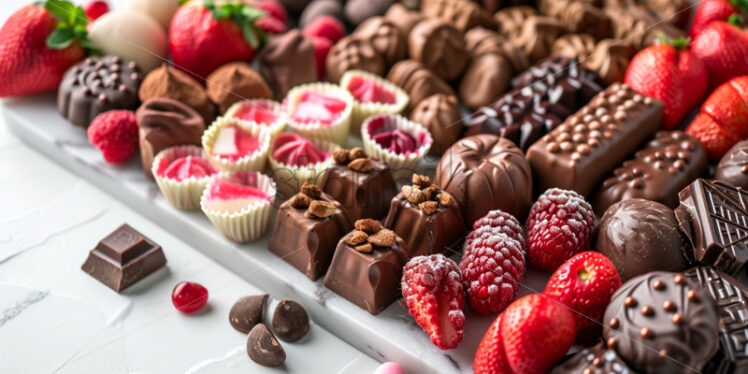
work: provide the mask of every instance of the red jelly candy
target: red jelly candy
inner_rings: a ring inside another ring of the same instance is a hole
[[[180,312],[187,313],[191,313],[196,311],[206,304],[208,297],[208,290],[200,284],[191,282],[180,282],[174,287],[172,294],[172,300],[173,304]]]

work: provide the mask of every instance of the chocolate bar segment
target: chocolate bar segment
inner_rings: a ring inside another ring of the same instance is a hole
[[[614,171],[612,176],[605,180],[593,201],[597,214],[602,216],[606,210],[616,202],[633,198],[641,198],[661,203],[672,209],[678,206],[678,192],[707,171],[708,163],[706,152],[700,141],[680,131],[660,131],[655,136],[644,148],[636,153],[634,158],[626,161]]]
[[[386,215],[389,202],[397,193],[396,185],[391,170],[387,164],[382,161],[366,158],[371,170],[366,169],[359,171],[354,170],[347,164],[338,163],[328,169],[321,184],[323,191],[342,204],[342,207],[351,223],[363,218],[381,219]]]
[[[674,210],[681,230],[691,245],[692,249],[691,255],[692,259],[706,265],[711,265],[733,276],[743,271],[744,266],[748,259],[748,191],[717,181],[710,181],[703,179],[698,179],[679,192],[680,205]]]
[[[615,83],[593,98],[591,102],[529,148],[527,158],[532,166],[534,185],[537,193],[541,193],[549,188],[555,187],[575,191],[587,197],[606,175],[633,153],[644,141],[652,136],[660,128],[664,105],[659,100],[637,94],[627,85]]]
[[[82,266],[82,269],[117,292],[121,291],[162,267],[167,263],[162,248],[125,223],[100,241],[95,248],[91,250],[88,257]]]

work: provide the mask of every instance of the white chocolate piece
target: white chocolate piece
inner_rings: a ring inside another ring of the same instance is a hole
[[[124,9],[139,12],[147,15],[151,17],[159,23],[160,23],[164,30],[168,32],[172,18],[179,6],[179,0],[128,0],[125,5]]]
[[[141,13],[130,11],[113,11],[105,14],[90,24],[88,36],[93,43],[99,47],[104,54],[119,56],[126,60],[133,60],[145,73],[161,65],[168,58],[168,44],[166,35],[160,24],[150,17]]]

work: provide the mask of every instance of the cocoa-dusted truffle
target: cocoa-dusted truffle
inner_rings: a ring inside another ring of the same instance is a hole
[[[734,186],[748,189],[748,140],[744,140],[736,144],[723,156],[715,170],[714,178],[721,181],[726,182]]]
[[[589,3],[584,1],[570,0],[539,0],[539,6],[540,12],[546,15],[557,18],[568,31],[572,33],[578,33],[583,32],[589,34],[598,40],[601,39],[611,37],[613,33],[612,21],[609,15],[600,9]]]
[[[260,72],[272,89],[276,99],[281,100],[291,88],[306,83],[314,82],[318,80],[314,45],[311,40],[303,36],[301,30],[294,29],[282,34],[271,38],[259,56]]]
[[[642,274],[657,270],[680,271],[686,268],[688,264],[683,252],[684,246],[673,210],[659,203],[642,199],[635,198],[616,203],[607,209],[600,222],[595,249],[608,257],[615,266],[623,282]]]
[[[349,23],[353,25],[357,25],[372,17],[383,15],[393,3],[393,0],[348,0],[344,7],[344,13]]]
[[[337,19],[342,22],[344,21],[343,12],[343,6],[341,0],[314,0],[307,6],[301,14],[299,21],[299,27],[304,28],[317,18],[321,16],[329,16]]]
[[[431,18],[418,23],[410,33],[408,43],[410,57],[420,62],[440,78],[449,81],[459,77],[467,64],[468,56],[465,50],[465,43],[463,33],[447,22],[439,19]]]
[[[241,100],[266,98],[269,99],[273,97],[272,92],[267,84],[261,76],[246,63],[242,62],[233,62],[223,66],[211,73],[206,80],[207,92],[210,99],[218,105],[220,113],[224,113],[232,104]]]
[[[404,89],[408,94],[410,98],[406,113],[410,112],[414,107],[424,99],[435,94],[440,94],[455,95],[454,91],[448,84],[438,77],[418,61],[412,60],[403,60],[392,67],[387,76],[387,80]]]
[[[479,27],[495,28],[496,22],[488,11],[477,4],[469,0],[423,0],[421,3],[421,13],[428,18],[437,18],[450,23],[459,30],[463,32],[475,27]]]
[[[511,42],[521,49],[523,49],[532,63],[536,62],[550,55],[552,46],[556,39],[567,32],[564,26],[555,18],[543,16],[530,16],[524,23],[519,34],[512,38]]]
[[[202,135],[206,125],[202,116],[193,109],[181,102],[164,97],[147,100],[137,110],[136,117],[139,128],[139,145],[143,169],[146,175],[152,177],[152,163],[154,158],[161,150],[178,145],[200,145]]]
[[[406,7],[401,4],[397,3],[392,5],[384,15],[385,20],[390,21],[399,28],[406,39],[413,27],[419,22],[425,18],[420,12],[407,9]]]
[[[442,94],[437,94],[428,97],[420,102],[409,115],[411,120],[424,126],[428,129],[434,139],[434,143],[431,148],[430,154],[440,156],[459,139],[463,126],[458,100],[454,95]]]
[[[139,93],[140,100],[144,102],[154,98],[163,97],[169,98],[183,103],[197,111],[202,116],[206,123],[212,122],[215,116],[215,106],[210,100],[204,87],[188,75],[172,67],[165,64],[159,68],[152,71],[147,75],[140,88]]]
[[[464,138],[455,143],[441,158],[436,170],[435,185],[452,194],[460,206],[466,225],[471,226],[474,221],[482,217],[490,210],[500,209],[517,217],[520,221],[524,220],[532,203],[532,175],[530,167],[522,151],[509,140],[494,135],[484,134]]]
[[[345,72],[349,70],[361,70],[382,76],[385,72],[385,62],[383,56],[376,50],[371,42],[353,35],[350,35],[343,38],[335,44],[328,54],[326,61],[326,69],[327,79],[332,82],[338,83]]]
[[[353,33],[356,37],[369,41],[375,50],[383,57],[386,67],[388,68],[397,62],[406,58],[408,48],[406,35],[398,28],[396,24],[382,17],[372,17],[359,25]]]

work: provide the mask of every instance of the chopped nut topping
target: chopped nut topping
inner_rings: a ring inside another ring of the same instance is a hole
[[[410,202],[417,205],[425,200],[425,194],[421,191],[411,186],[403,186],[402,191],[403,196]]]
[[[418,205],[421,210],[425,213],[429,215],[432,214],[437,211],[438,207],[438,206],[437,202],[433,201],[427,201],[423,202]]]
[[[322,192],[319,186],[306,182],[305,181],[301,188],[301,192],[306,195],[312,199],[319,199],[321,196]]]
[[[425,188],[431,185],[431,181],[429,177],[424,175],[414,174],[413,173],[412,180],[412,184],[421,188]]]
[[[333,158],[337,164],[347,164],[349,161],[349,151],[344,149],[339,149],[333,152]]]
[[[370,253],[373,251],[373,247],[371,244],[367,243],[360,245],[355,247],[356,250],[363,253]]]
[[[319,200],[313,200],[309,206],[308,211],[310,214],[318,218],[325,218],[331,216],[335,214],[336,208],[334,204],[330,202]]]
[[[358,245],[367,241],[368,235],[364,232],[360,230],[354,230],[351,235],[349,235],[345,241],[348,245],[354,246]]]
[[[434,185],[430,185],[430,186],[422,190],[424,194],[425,198],[425,200],[434,200],[439,193],[440,189]]]
[[[395,242],[396,236],[394,232],[388,229],[383,229],[368,237],[368,242],[376,246],[381,247],[391,247]]]
[[[375,233],[383,229],[380,222],[376,220],[370,219],[361,219],[354,222],[354,227],[358,230],[363,231],[367,233]]]
[[[452,203],[452,195],[446,192],[441,192],[437,197],[437,199],[440,205],[446,207],[450,206]]]
[[[361,158],[367,158],[367,156],[364,150],[360,147],[355,147],[349,151],[349,160],[355,160]]]
[[[371,159],[367,158],[359,158],[350,162],[348,165],[349,168],[357,172],[364,173],[368,173],[372,171]]]
[[[294,195],[290,200],[290,204],[293,208],[300,209],[305,209],[310,205],[311,201],[311,199],[306,195],[302,193],[301,193]]]

